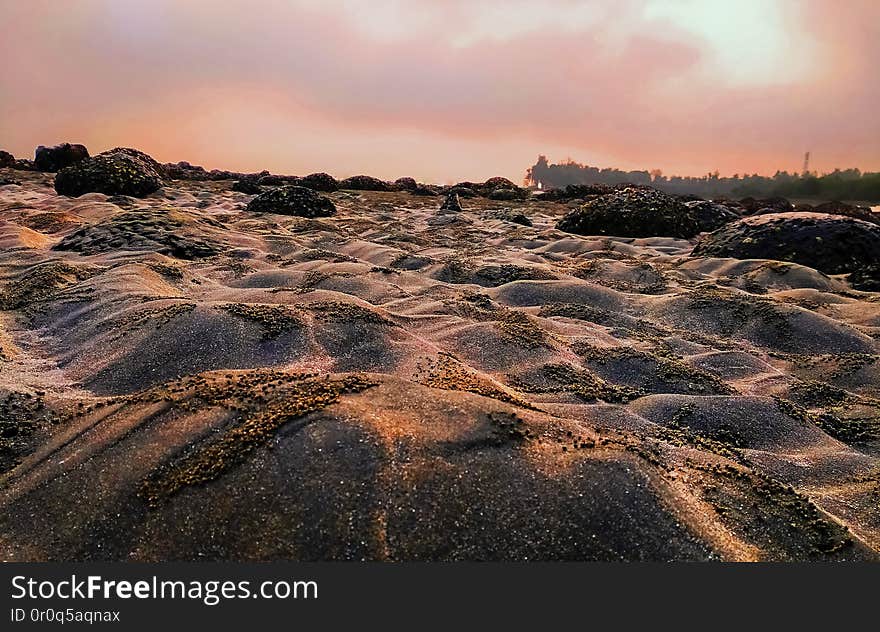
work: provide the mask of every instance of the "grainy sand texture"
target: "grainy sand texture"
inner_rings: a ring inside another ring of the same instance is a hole
[[[141,198],[92,192],[72,198],[56,193],[53,173],[2,169],[0,175],[18,182],[0,188],[0,558],[11,560],[878,560],[880,539],[880,294],[856,288],[846,273],[829,274],[789,261],[691,255],[698,237],[579,235],[556,229],[556,223],[580,202],[521,199],[517,190],[488,197],[461,192],[457,211],[435,190],[337,190],[316,194],[333,202],[336,214],[302,217],[246,208],[255,195],[232,190],[233,180],[163,179],[159,189]]]

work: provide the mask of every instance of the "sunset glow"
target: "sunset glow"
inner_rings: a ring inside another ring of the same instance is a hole
[[[745,2],[623,0],[614,3],[555,0],[546,2],[349,0],[292,2],[82,0],[67,2],[0,0],[4,24],[0,78],[0,147],[27,157],[39,143],[82,142],[95,152],[116,145],[136,146],[164,161],[187,160],[210,167],[300,173],[324,170],[341,177],[361,172],[391,179],[403,175],[439,182],[503,175],[518,181],[538,153],[600,165],[698,175],[717,169],[724,174],[799,170],[804,151],[811,151],[815,170],[849,167],[880,171],[880,72],[880,4],[870,0]]]

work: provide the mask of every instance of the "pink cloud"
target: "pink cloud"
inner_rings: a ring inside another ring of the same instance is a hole
[[[365,24],[343,11],[285,3],[132,2],[91,0],[58,11],[54,2],[13,3],[8,13],[9,34],[0,45],[7,63],[0,71],[0,141],[18,155],[27,155],[36,144],[69,139],[101,147],[121,143],[137,145],[165,160],[196,159],[210,166],[288,171],[329,170],[341,175],[364,171],[391,178],[413,168],[425,179],[443,180],[501,174],[517,179],[538,152],[569,152],[574,159],[672,171],[770,171],[795,168],[803,150],[812,149],[820,168],[855,165],[880,170],[880,120],[875,114],[880,80],[870,61],[880,58],[880,11],[874,3],[853,1],[844,13],[833,2],[784,3],[791,28],[823,52],[805,79],[752,84],[729,81],[721,68],[709,73],[716,44],[671,21],[643,17],[643,2],[598,3],[597,9],[569,0],[536,4],[534,11],[558,11],[558,21],[542,13],[532,27],[526,3],[515,3],[508,30],[485,25],[470,3],[409,3],[392,33],[376,32],[385,22]],[[432,19],[426,24],[416,12],[419,5]],[[480,7],[498,16],[497,2]]]

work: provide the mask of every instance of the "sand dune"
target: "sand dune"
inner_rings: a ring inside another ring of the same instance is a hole
[[[74,199],[55,194],[50,173],[14,172],[21,185],[0,186],[0,424],[0,556],[6,560],[331,559],[880,560],[880,294],[853,290],[844,275],[829,275],[795,263],[691,256],[694,240],[669,237],[580,237],[554,227],[570,208],[563,203],[462,198],[462,213],[439,213],[442,198],[383,191],[328,192],[337,214],[313,219],[245,210],[253,196],[231,190],[231,181],[172,181],[143,199],[90,193]],[[525,214],[533,226],[505,220],[513,213]]]

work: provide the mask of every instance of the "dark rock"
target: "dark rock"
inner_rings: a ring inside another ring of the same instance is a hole
[[[202,181],[206,181],[210,179],[209,173],[201,166],[193,165],[186,161],[182,161],[177,163],[167,163],[162,165],[165,175],[170,179],[179,180]]]
[[[26,159],[16,159],[14,164],[11,167],[14,169],[24,171],[35,171],[34,165],[32,160]]]
[[[490,192],[487,196],[489,199],[501,201],[519,201],[527,199],[529,194],[528,190],[517,187],[512,188],[498,188]]]
[[[730,222],[738,220],[740,216],[728,207],[718,203],[702,200],[686,201],[684,204],[694,212],[695,218],[699,225],[700,232],[711,232]]]
[[[133,197],[126,195],[112,195],[107,197],[106,201],[122,208],[128,208],[133,207],[137,205],[137,199]]]
[[[511,189],[515,190],[519,188],[518,186],[508,179],[503,177],[491,177],[479,186],[479,189],[487,195],[497,189]]]
[[[157,173],[160,178],[165,177],[165,170],[163,165],[146,153],[136,149],[125,147],[117,147],[97,155],[124,154],[136,159],[147,165]]]
[[[872,292],[880,292],[880,264],[861,266],[849,275],[848,280],[853,288],[858,290]]]
[[[154,165],[159,165],[151,157],[136,150],[125,148],[118,148],[86,159],[64,168],[55,176],[55,189],[59,194],[76,197],[91,192],[97,192],[109,195],[127,195],[137,197],[143,197],[157,190],[162,184],[161,178]]]
[[[880,226],[853,218],[831,214],[789,212],[744,218],[726,225],[700,239],[693,251],[694,256],[728,257],[740,259],[766,259],[794,262],[831,274],[854,272],[864,267],[880,265]]]
[[[452,186],[452,188],[456,188],[469,189],[476,194],[483,186],[481,183],[477,183],[468,181],[462,181]]]
[[[438,192],[430,186],[422,184],[418,184],[416,188],[410,191],[411,195],[422,196],[434,196],[438,195]]]
[[[207,179],[211,181],[232,180],[236,180],[245,177],[249,177],[256,179],[262,175],[268,173],[264,171],[259,174],[247,174],[226,170],[213,169],[207,172]]]
[[[260,174],[256,174],[258,184],[262,186],[278,186],[291,185],[300,186],[301,177],[290,175],[285,175],[271,174],[267,172],[263,172]]]
[[[263,192],[248,203],[246,210],[254,212],[267,212],[311,218],[331,216],[337,212],[332,200],[318,194],[311,189],[292,185],[284,185]]]
[[[0,168],[7,167],[13,167],[16,161],[14,157],[11,153],[1,150],[0,151]]]
[[[326,173],[320,172],[310,174],[298,179],[296,185],[311,189],[315,191],[326,192],[336,192],[339,188],[339,182],[332,176]]]
[[[489,216],[493,218],[530,227],[533,225],[529,217],[522,212],[511,209],[503,209],[501,210],[492,212]]]
[[[267,174],[268,175],[261,176],[258,181],[258,184],[262,186],[281,186],[285,184],[285,181],[283,177],[277,175]]]
[[[258,185],[256,180],[248,178],[244,178],[234,182],[231,187],[232,192],[233,191],[239,192],[250,195],[255,195],[261,193],[263,189]]]
[[[453,191],[448,191],[444,201],[440,208],[441,211],[452,212],[457,212],[463,210],[461,206],[458,194]]]
[[[20,182],[15,180],[3,177],[0,177],[0,186],[15,185],[20,185]]]
[[[459,185],[455,185],[445,189],[443,191],[444,194],[454,193],[461,198],[471,198],[476,197],[479,195],[477,191],[468,187],[463,186]]]
[[[792,209],[784,211],[780,211],[770,207],[764,207],[751,214],[755,216],[782,212],[810,212],[821,213],[851,217],[874,223],[880,224],[880,215],[874,213],[870,208],[853,205],[837,201],[822,202],[814,207],[807,204],[799,204]]]
[[[747,197],[739,200],[739,205],[745,210],[744,214],[749,215],[753,214],[763,209],[767,208],[774,209],[778,212],[787,212],[793,209],[791,202],[785,198],[781,197],[775,197],[758,199]]]
[[[579,199],[585,199],[593,197],[597,195],[605,195],[613,192],[614,188],[608,185],[597,184],[591,185],[568,185],[564,188],[550,189],[543,192],[540,199],[546,201],[557,201],[561,202]]]
[[[836,201],[829,201],[817,205],[812,208],[813,212],[845,216],[880,224],[880,215],[873,212],[871,208],[858,206]]]
[[[415,179],[408,177],[401,177],[394,181],[393,186],[394,190],[401,191],[407,191],[412,192],[416,190],[419,186]]]
[[[392,190],[391,186],[386,182],[377,178],[365,175],[357,175],[342,180],[339,184],[339,189],[374,191],[388,191]]]
[[[35,151],[34,166],[36,170],[47,172],[56,172],[66,167],[90,157],[87,148],[81,144],[62,143],[51,147],[39,145]]]
[[[608,235],[628,237],[640,237],[663,236],[689,238],[701,232],[701,225],[696,212],[674,197],[654,189],[630,187],[594,197],[564,216],[556,225],[557,229],[581,235]]]

